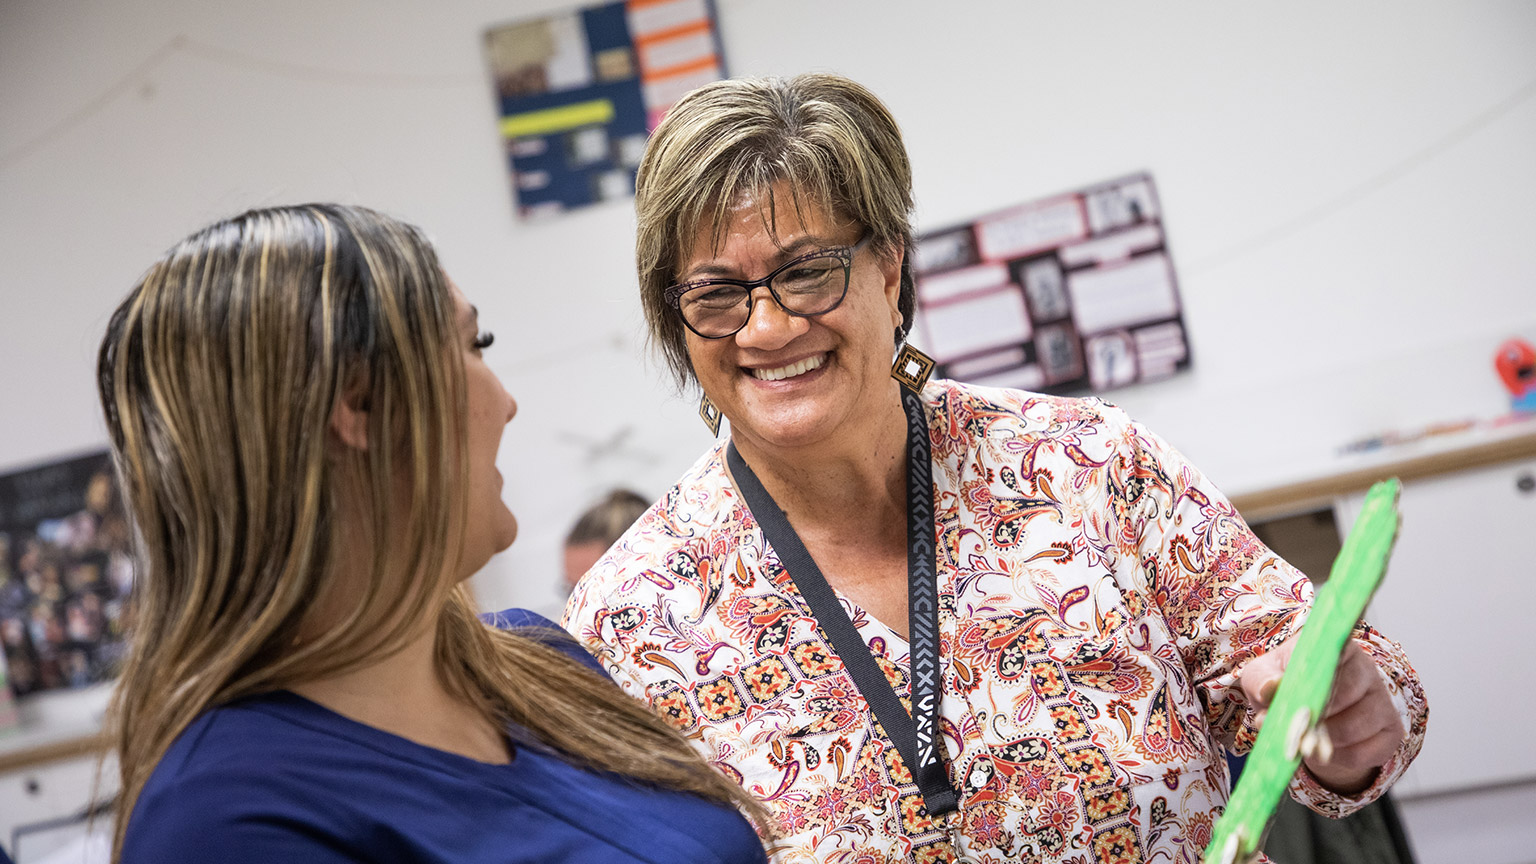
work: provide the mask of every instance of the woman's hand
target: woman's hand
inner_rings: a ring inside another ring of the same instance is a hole
[[[1347,642],[1337,668],[1330,698],[1324,709],[1321,730],[1332,743],[1331,754],[1326,747],[1320,747],[1302,761],[1306,768],[1323,787],[1342,795],[1355,795],[1372,785],[1381,768],[1405,740],[1406,731],[1381,674],[1369,655],[1352,639]],[[1255,709],[1267,708],[1289,660],[1297,638],[1295,634],[1276,649],[1251,660],[1240,677],[1241,690]]]

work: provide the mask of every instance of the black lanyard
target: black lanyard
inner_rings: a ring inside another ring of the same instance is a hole
[[[902,386],[902,403],[907,423],[908,565],[911,693],[912,715],[908,714],[859,633],[792,525],[731,442],[727,449],[727,463],[753,515],[858,688],[916,780],[930,815],[936,817],[957,810],[959,798],[949,779],[940,748],[940,710],[942,699],[938,623],[938,606],[929,431],[921,395]]]

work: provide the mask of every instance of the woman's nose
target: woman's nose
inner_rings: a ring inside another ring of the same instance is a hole
[[[807,318],[791,314],[782,308],[766,287],[759,287],[753,291],[749,301],[751,305],[747,322],[737,334],[737,341],[739,346],[767,350],[773,350],[781,347],[805,332],[810,327]]]

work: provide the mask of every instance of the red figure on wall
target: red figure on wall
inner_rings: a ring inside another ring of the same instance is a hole
[[[1515,411],[1536,412],[1536,348],[1521,338],[1510,338],[1497,349],[1494,365],[1512,397],[1512,406]]]

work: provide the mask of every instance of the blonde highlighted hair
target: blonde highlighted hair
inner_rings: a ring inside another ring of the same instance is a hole
[[[637,230],[636,258],[643,305],[653,346],[658,349],[681,386],[696,380],[686,349],[683,324],[663,298],[664,289],[674,284],[683,256],[690,253],[702,226],[708,226],[717,249],[728,221],[728,210],[744,196],[770,192],[774,183],[785,182],[794,200],[786,202],[802,215],[806,206],[817,206],[826,214],[857,221],[869,234],[873,250],[883,255],[902,250],[900,307],[903,338],[913,322],[914,286],[908,259],[912,250],[910,165],[897,123],[880,100],[857,82],[831,74],[805,74],[790,78],[750,78],[719,81],[693,91],[672,107],[652,135],[638,170],[636,190]],[[763,207],[768,220],[778,205],[770,196]]]
[[[364,208],[319,204],[252,211],[194,233],[154,264],[113,314],[98,356],[98,385],[122,487],[135,529],[136,567],[129,651],[108,717],[121,775],[113,860],[140,792],[169,746],[198,715],[225,703],[354,669],[403,645],[416,621],[438,617],[435,657],[449,690],[496,723],[514,723],[576,764],[735,804],[765,826],[761,806],[707,764],[672,728],[593,671],[539,640],[493,629],[480,622],[467,589],[454,578],[430,578],[458,572],[467,506],[464,438],[465,389],[452,296],[432,248],[417,229]],[[327,607],[337,555],[333,537],[340,495],[362,495],[371,536],[349,548],[371,549],[368,590],[323,632],[313,634],[313,610]],[[329,445],[332,409],[344,395],[367,406],[369,442],[390,442],[364,450]],[[401,488],[409,491],[406,515],[394,503]]]

